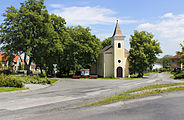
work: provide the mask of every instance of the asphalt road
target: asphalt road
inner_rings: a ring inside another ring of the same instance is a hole
[[[38,120],[65,120],[87,119],[91,120],[96,119],[97,115],[103,119],[113,118],[109,116],[112,112],[111,116],[115,115],[116,119],[121,119],[125,117],[116,115],[116,112],[118,115],[122,108],[116,107],[96,107],[81,109],[71,109],[74,107],[79,106],[105,98],[127,90],[144,86],[151,84],[157,84],[175,82],[181,82],[179,81],[175,81],[169,78],[169,74],[152,74],[148,77],[143,79],[130,80],[120,79],[113,80],[107,79],[96,79],[92,80],[92,79],[85,80],[63,79],[58,82],[53,86],[38,90],[25,92],[0,93],[0,120],[33,120],[31,119]],[[123,114],[127,113],[125,110]],[[145,114],[144,113],[139,114]],[[117,105],[120,106],[122,105]]]
[[[116,105],[112,107],[104,106],[92,107],[76,109],[72,109],[64,111],[57,111],[53,112],[28,118],[25,119],[28,120],[35,119],[35,117],[40,120],[91,120],[183,120],[184,118],[184,91],[179,91],[181,92],[177,92],[166,94],[168,95],[165,94],[161,97],[154,100],[143,101],[141,102],[137,102],[130,104],[120,105]]]

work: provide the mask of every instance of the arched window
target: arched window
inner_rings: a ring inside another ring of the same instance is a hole
[[[118,48],[121,48],[121,43],[118,43]]]

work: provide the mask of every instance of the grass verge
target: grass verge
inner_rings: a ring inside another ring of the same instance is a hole
[[[184,83],[173,83],[169,84],[165,84],[155,85],[151,85],[144,87],[136,89],[129,90],[119,94],[105,99],[97,102],[86,105],[85,106],[85,107],[90,106],[94,106],[101,105],[114,102],[119,101],[133,99],[147,96],[156,95],[167,92],[177,91],[180,90],[184,90],[184,87],[183,86],[177,87],[177,86],[182,85],[184,85]],[[161,90],[158,88],[173,87],[171,86],[176,86],[175,88],[170,88]],[[134,92],[139,92],[131,95],[130,93],[134,93]],[[140,92],[137,91],[144,91],[145,89],[145,92]]]
[[[50,80],[50,84],[53,84],[59,80],[60,79],[54,79],[48,78],[47,78],[49,82]]]
[[[22,90],[26,90],[28,88],[21,88],[9,87],[0,87],[0,92],[6,92],[13,91]]]
[[[171,76],[170,78],[175,80],[179,80],[184,81],[184,79],[175,79],[175,76]]]
[[[106,77],[102,78],[97,78],[100,79],[119,79],[121,78],[109,77]]]
[[[132,79],[130,80],[137,79],[141,79],[143,78],[131,77],[125,77],[125,79]]]

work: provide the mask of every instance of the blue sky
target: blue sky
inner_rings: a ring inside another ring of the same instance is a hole
[[[181,49],[179,45],[181,43],[183,43],[184,37],[184,1],[182,0],[45,0],[45,4],[49,12],[50,13],[54,13],[60,16],[65,18],[68,26],[72,26],[81,25],[84,27],[89,27],[92,29],[92,33],[94,34],[102,40],[104,40],[104,38],[111,37],[114,30],[116,19],[117,18],[119,19],[119,23],[123,33],[126,37],[125,42],[125,48],[129,49],[129,39],[134,30],[145,30],[154,34],[156,39],[160,42],[162,49],[164,53],[160,55],[162,56],[168,54],[175,55],[176,51]],[[2,15],[6,8],[7,7],[12,5],[19,9],[20,5],[20,2],[24,2],[24,0],[0,0],[0,14]],[[0,20],[0,24],[2,23],[4,18],[1,15]]]

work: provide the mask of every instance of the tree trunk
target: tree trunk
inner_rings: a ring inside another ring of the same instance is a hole
[[[137,75],[138,78],[143,78],[143,73],[138,73],[138,77]]]
[[[41,74],[43,74],[43,71],[41,65],[40,68]]]
[[[30,65],[31,67],[32,58],[30,57],[29,61],[29,65],[26,60],[27,56],[25,53],[24,60],[24,64],[25,64],[27,68],[26,67],[27,71],[27,76],[31,74]]]

